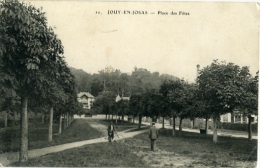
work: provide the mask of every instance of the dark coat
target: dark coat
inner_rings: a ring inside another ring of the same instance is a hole
[[[152,126],[149,131],[149,138],[152,139],[157,139],[159,135],[158,131],[155,126]]]
[[[108,127],[108,131],[110,131],[111,130],[111,126],[113,131],[115,131],[115,129],[114,125],[109,125]]]

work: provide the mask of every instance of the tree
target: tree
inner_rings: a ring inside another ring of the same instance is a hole
[[[143,112],[143,108],[142,95],[140,94],[132,94],[129,102],[129,108],[131,113],[134,117],[138,116],[139,118],[138,122],[138,126],[139,130],[141,128],[142,118]]]
[[[185,107],[187,106],[187,100],[189,95],[187,94],[188,92],[187,87],[188,89],[188,83],[183,80],[178,79],[174,80],[165,80],[162,84],[160,88],[160,92],[164,95],[163,96],[167,98],[167,100],[170,105],[171,112],[173,117],[173,137],[175,134],[175,119],[178,115],[180,119],[179,130],[180,131],[182,130],[181,123],[182,125],[182,120],[188,116],[187,113],[187,111],[185,111]]]
[[[252,115],[258,115],[258,86],[259,76],[259,71],[254,78],[249,74],[249,70],[248,67],[244,67],[241,70],[241,74],[240,72],[239,77],[243,83],[240,84],[243,89],[244,90],[240,92],[242,99],[239,107],[237,108],[242,111],[243,111],[243,115],[248,117],[248,139],[251,140],[252,140],[252,124],[251,126],[252,120]]]
[[[48,67],[48,62],[55,62],[58,56],[63,53],[63,47],[59,39],[57,39],[52,29],[48,27],[45,15],[41,10],[29,5],[15,1],[3,1],[0,5],[0,11],[1,15],[0,20],[1,33],[2,40],[0,56],[4,68],[1,69],[3,74],[9,74],[10,77],[5,78],[6,81],[13,81],[8,78],[10,78],[14,80],[13,88],[19,97],[21,97],[22,110],[21,115],[21,146],[19,158],[20,163],[28,160],[28,119],[27,114],[28,98],[34,95],[35,96],[42,92],[43,87],[50,82],[48,76],[45,72]]]
[[[96,97],[95,102],[93,104],[94,111],[96,109],[100,109],[99,113],[102,114],[106,114],[106,116],[110,114],[112,114],[111,108],[113,105],[115,101],[115,93],[114,93],[110,91],[105,91],[104,93],[103,91],[101,95],[100,93],[100,95]]]
[[[122,118],[120,119],[122,119],[121,122],[125,121],[124,120],[124,115],[128,114],[129,110],[129,102],[130,101],[126,100],[121,99],[121,100],[117,102],[117,106],[119,113],[120,114]]]
[[[246,72],[238,66],[233,63],[229,63],[223,62],[219,63],[218,60],[214,60],[212,64],[206,67],[201,70],[198,77],[199,93],[203,102],[206,102],[208,112],[213,119],[213,142],[217,143],[217,122],[222,114],[224,114],[228,112],[232,112],[235,108],[240,106],[243,101],[243,97],[242,93],[244,92],[244,84],[243,80],[240,75],[245,76],[249,75],[248,71]]]

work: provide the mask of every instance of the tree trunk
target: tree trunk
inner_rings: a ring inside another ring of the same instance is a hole
[[[191,129],[194,129],[194,119],[190,119],[191,127]]]
[[[162,119],[162,128],[164,129],[165,128],[164,125],[164,116]]]
[[[172,131],[172,135],[175,136],[175,131],[176,133],[175,128],[175,116],[173,116],[172,123],[173,128]]]
[[[205,126],[205,132],[207,135],[208,129],[208,117],[206,117]]]
[[[121,121],[123,124],[124,120],[124,115],[122,115],[122,119]]]
[[[107,117],[107,113],[106,116],[106,121],[108,118]]]
[[[252,119],[251,115],[248,115],[248,140],[250,140],[251,142],[252,138],[252,125],[251,122],[252,124]]]
[[[68,124],[68,111],[66,114],[66,127],[70,126]]]
[[[143,115],[139,114],[139,118],[138,129],[142,128],[141,127],[142,121],[142,116]]]
[[[114,117],[112,113],[112,119],[113,121],[113,117]]]
[[[8,124],[8,114],[6,110],[5,115],[5,128],[7,128]]]
[[[34,115],[34,123],[38,123],[37,120],[37,112],[35,110]],[[16,117],[17,116],[13,117],[16,118]],[[16,113],[16,112],[15,111],[15,113]]]
[[[42,123],[44,123],[44,114],[42,114]]]
[[[65,130],[66,126],[65,118],[66,116],[67,115],[63,114],[63,121],[62,119],[63,130]]]
[[[28,117],[27,112],[28,98],[26,96],[21,98],[22,109],[20,117],[20,134],[21,139],[20,148],[19,158],[19,162],[26,162],[28,159]]]
[[[15,124],[15,125],[19,125],[18,121],[19,119],[17,112],[18,111],[14,111]]]
[[[106,90],[105,79],[103,83],[104,88],[104,92]]]
[[[182,130],[182,120],[184,119],[180,118],[179,128],[179,132],[183,131]]]
[[[234,123],[234,112],[232,112],[231,115],[231,123]]]
[[[70,126],[70,114],[68,114],[68,126]]]
[[[12,118],[12,127],[16,126],[15,125],[14,115]]]
[[[133,124],[134,122],[135,117],[133,115],[132,122]]]
[[[52,141],[52,133],[53,129],[52,131],[53,125],[53,105],[50,109],[49,123],[49,127],[48,140],[49,142]]]
[[[217,134],[217,117],[215,116],[213,116],[213,142],[216,143],[217,143],[218,139]]]
[[[61,134],[62,130],[62,114],[60,114],[59,119],[59,132],[57,133]]]
[[[117,124],[118,117],[117,113],[116,116],[116,122]]]

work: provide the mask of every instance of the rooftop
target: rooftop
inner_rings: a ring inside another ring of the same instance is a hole
[[[77,94],[78,99],[79,98],[83,96],[84,95],[88,97],[89,98],[93,98],[95,97],[88,92],[81,92]]]

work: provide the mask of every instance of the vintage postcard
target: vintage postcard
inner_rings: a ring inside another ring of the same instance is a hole
[[[216,78],[206,77],[199,80],[206,80],[210,78],[214,81],[204,87],[215,87],[220,95],[236,89],[229,98],[226,94],[228,100],[223,109],[233,103],[237,103],[236,95],[242,94],[241,87],[247,85],[253,86],[257,88],[250,88],[250,97],[258,98],[259,44],[259,34],[260,4],[255,2],[156,2],[152,1],[100,2],[76,0],[72,1],[50,1],[46,0],[34,1],[18,1],[24,5],[30,5],[43,12],[48,26],[52,28],[63,47],[63,59],[75,78],[75,89],[77,93],[77,100],[82,106],[83,112],[70,112],[61,110],[66,104],[55,107],[52,113],[36,105],[33,99],[29,97],[28,110],[28,144],[28,151],[20,146],[25,142],[20,140],[25,134],[20,135],[20,110],[12,106],[21,106],[20,99],[16,99],[17,103],[3,105],[8,98],[0,99],[0,165],[4,166],[49,167],[198,167],[257,167],[258,155],[258,109],[243,106],[246,112],[236,107],[229,111],[216,113],[210,112],[204,113],[193,110],[199,108],[201,101],[194,102],[190,97],[195,95],[191,93],[192,88],[198,87],[198,77],[209,68],[209,74],[214,74],[214,66],[226,67]],[[223,86],[231,81],[235,83],[241,79],[235,78],[226,82],[217,82],[222,77],[241,75],[249,83],[237,86],[231,82],[229,89],[221,90]],[[25,150],[24,160],[19,159],[19,150]],[[180,81],[180,87],[176,90],[174,81]],[[2,6],[1,12],[7,16],[8,11]],[[173,96],[166,100],[170,92]],[[212,89],[206,93],[205,95],[212,93]],[[190,108],[197,113],[190,113]],[[50,128],[52,129],[50,141]],[[33,64],[28,66],[33,69]],[[149,98],[145,97],[150,94]],[[185,98],[181,97],[186,94]]]

